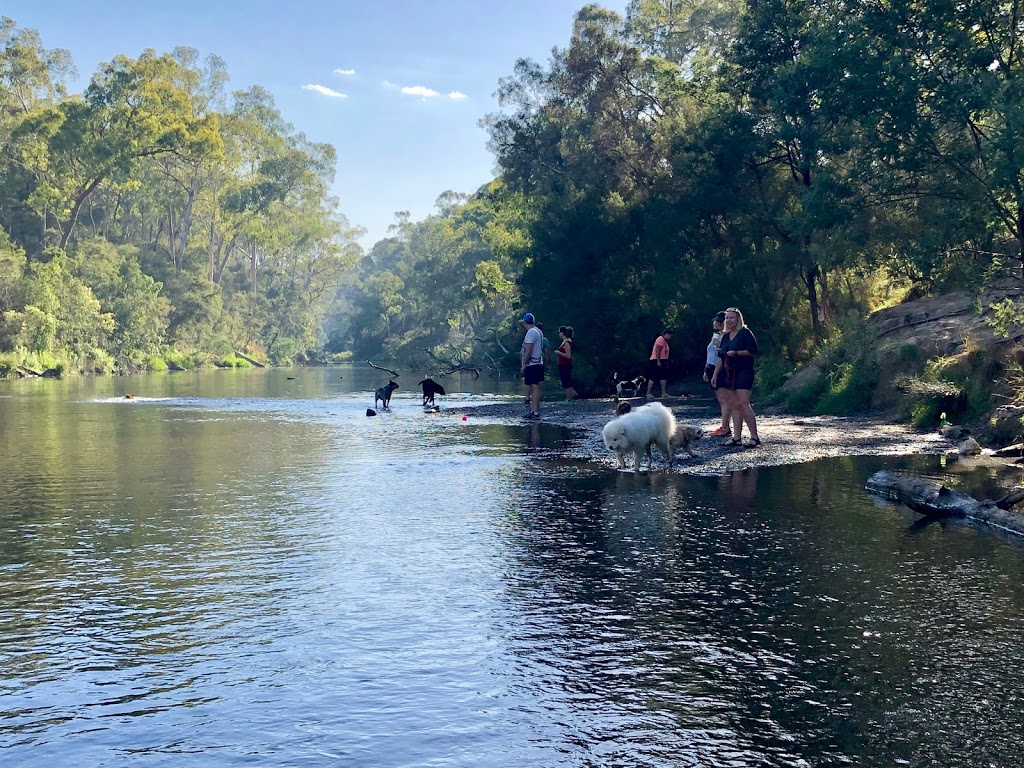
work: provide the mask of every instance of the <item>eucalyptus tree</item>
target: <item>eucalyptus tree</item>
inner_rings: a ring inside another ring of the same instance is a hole
[[[521,284],[524,300],[540,316],[572,324],[582,336],[601,334],[608,342],[596,354],[608,356],[607,367],[614,365],[614,356],[634,356],[665,323],[674,323],[688,312],[694,286],[690,282],[691,266],[698,257],[689,207],[673,191],[672,145],[693,128],[699,105],[678,64],[647,54],[629,30],[642,24],[636,7],[630,24],[616,13],[589,5],[577,14],[568,48],[554,51],[547,67],[524,60],[498,85],[499,104],[503,111],[488,117],[487,125],[505,183],[525,195],[530,214],[531,249]]]
[[[120,56],[102,66],[93,77],[82,98],[68,98],[31,121],[25,121],[19,131],[31,131],[46,138],[46,155],[35,168],[41,176],[41,183],[30,200],[39,208],[52,210],[59,225],[59,247],[66,248],[85,204],[102,184],[128,182],[142,160],[178,150],[199,126],[189,116],[188,95],[173,82],[177,64],[170,56],[147,51],[137,59]]]
[[[896,181],[909,204],[930,218],[931,229],[948,233],[947,242],[936,242],[933,251],[908,260],[908,267],[925,272],[936,266],[935,251],[947,259],[967,259],[973,271],[981,272],[994,259],[1024,265],[1024,28],[1024,3],[1019,0],[970,0],[954,3],[943,0],[899,1],[887,3],[848,4],[844,11],[857,26],[856,35],[867,41],[859,46],[866,60],[864,71],[881,73],[856,91],[845,89],[866,131],[877,167],[891,169],[889,175],[873,179],[879,186]]]
[[[39,165],[45,163],[46,142],[29,131],[20,130],[23,123],[32,121],[68,96],[64,80],[76,72],[70,53],[62,49],[45,49],[36,30],[20,28],[9,17],[0,17],[0,214],[6,230],[33,254],[42,250],[48,211],[43,210],[40,215],[26,202],[39,180]]]

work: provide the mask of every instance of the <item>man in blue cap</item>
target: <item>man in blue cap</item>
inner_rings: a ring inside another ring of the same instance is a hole
[[[531,313],[526,313],[522,321],[526,331],[521,352],[521,372],[528,391],[530,410],[523,418],[530,420],[540,420],[540,404],[541,390],[540,385],[544,378],[543,351],[543,337],[541,332],[536,326],[535,316]]]

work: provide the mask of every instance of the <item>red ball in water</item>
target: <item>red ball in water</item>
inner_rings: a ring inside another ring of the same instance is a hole
[[[469,418],[465,415],[462,416],[462,421],[467,421],[468,419]]]

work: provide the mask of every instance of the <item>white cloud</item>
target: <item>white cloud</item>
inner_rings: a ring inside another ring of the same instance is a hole
[[[387,80],[382,81],[382,86],[387,89],[393,90],[398,89],[397,85]]]
[[[463,100],[468,98],[467,95],[458,91],[452,91],[448,93],[448,98],[454,100]]]
[[[333,74],[344,76],[351,76],[356,74],[356,69],[345,69],[337,68],[333,70]]]
[[[401,88],[401,92],[405,95],[418,96],[424,98],[431,98],[439,96],[439,92],[424,86],[407,86]]]
[[[347,94],[339,92],[320,84],[307,84],[302,86],[302,89],[311,91],[334,98],[347,98]]]

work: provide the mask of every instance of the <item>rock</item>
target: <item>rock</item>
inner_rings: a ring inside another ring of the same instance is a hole
[[[968,437],[958,445],[958,453],[961,455],[979,455],[981,452],[981,446],[974,438]]]
[[[366,416],[369,417],[376,416],[377,412],[373,409],[371,408],[367,408],[366,411]]]
[[[965,427],[958,425],[948,425],[940,428],[940,434],[944,437],[956,442],[962,442],[970,436],[970,431]]]

